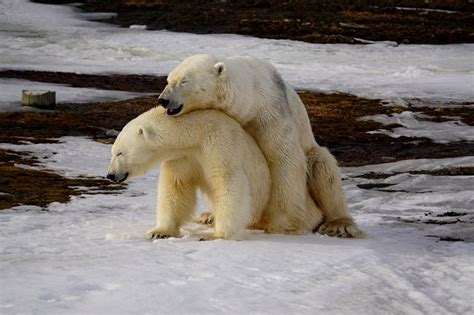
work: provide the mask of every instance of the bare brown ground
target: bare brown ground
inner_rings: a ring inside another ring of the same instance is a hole
[[[470,142],[443,144],[436,144],[428,139],[403,137],[395,139],[384,135],[366,133],[377,129],[398,127],[397,125],[385,126],[375,122],[361,121],[357,118],[368,115],[398,113],[406,108],[383,106],[379,100],[369,100],[342,94],[321,94],[310,92],[300,92],[301,97],[307,108],[316,140],[323,146],[327,146],[337,158],[341,166],[355,166],[388,162],[405,159],[420,158],[444,158],[474,155],[474,143]],[[156,105],[156,96],[114,102],[78,104],[59,104],[55,112],[22,112],[0,113],[0,143],[13,143],[20,144],[24,141],[39,143],[48,143],[55,142],[54,138],[65,136],[87,136],[101,142],[111,143],[115,140],[107,131],[111,129],[119,131],[131,119]],[[0,198],[0,209],[9,208],[15,205],[28,204],[43,207],[54,201],[67,202],[71,197],[87,192],[74,187],[88,187],[87,194],[98,190],[112,192],[122,188],[100,178],[89,178],[67,179],[47,170],[18,167],[18,164],[35,166],[37,162],[29,156],[6,150],[0,150]],[[163,77],[159,78],[144,76],[96,76],[62,73],[28,71],[24,73],[16,71],[2,71],[0,77],[26,78],[43,82],[66,83],[82,87],[96,87],[135,92],[158,92],[164,87],[165,81]],[[470,107],[436,109],[424,107],[410,110],[423,112],[431,116],[437,121],[447,120],[446,116],[458,116],[466,124],[473,125],[474,109]],[[456,175],[462,175],[473,170],[462,170]]]
[[[123,190],[124,185],[111,184],[109,181],[98,178],[86,177],[74,179],[65,178],[48,170],[43,170],[28,168],[37,164],[36,160],[26,155],[0,149],[0,191],[0,210],[9,208],[20,205],[35,205],[43,208],[53,202],[59,202],[64,203],[69,201],[72,196],[76,196],[84,194],[107,193],[111,193]]]
[[[116,17],[107,21],[127,27],[133,24],[147,25],[149,30],[159,30],[163,29],[182,32],[203,33],[227,33],[248,35],[265,38],[298,40],[313,43],[359,43],[358,38],[376,41],[387,40],[399,43],[434,44],[469,43],[474,41],[474,17],[472,13],[473,5],[467,1],[458,1],[457,5],[452,1],[443,1],[445,5],[431,6],[425,1],[410,1],[417,7],[439,8],[460,10],[454,13],[413,10],[397,10],[394,6],[402,6],[403,1],[350,1],[344,0],[322,1],[282,1],[270,0],[248,1],[240,0],[236,1],[164,0],[133,1],[129,0],[105,0],[101,1],[85,0],[82,9],[89,11],[109,11],[118,13]],[[71,2],[67,0],[37,0],[38,2],[53,3]]]

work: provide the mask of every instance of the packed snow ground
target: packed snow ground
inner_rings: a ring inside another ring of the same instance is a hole
[[[474,156],[454,159],[422,159],[344,169],[344,186],[354,218],[370,236],[364,240],[344,240],[315,235],[289,236],[250,232],[245,241],[198,242],[200,233],[210,233],[196,225],[186,227],[183,238],[149,242],[144,239],[145,232],[154,226],[158,170],[129,184],[124,192],[114,195],[90,195],[75,197],[67,204],[53,203],[44,210],[29,205],[0,212],[0,313],[79,314],[163,313],[380,314],[465,314],[474,313],[474,176],[435,176],[407,173],[416,170],[431,170],[474,165]],[[395,46],[385,43],[362,46],[336,45],[317,45],[281,40],[269,40],[233,35],[200,35],[127,29],[86,21],[84,16],[70,7],[34,4],[23,0],[0,0],[0,68],[93,73],[111,72],[165,74],[184,58],[194,53],[211,52],[221,55],[254,55],[274,63],[288,81],[298,88],[348,92],[365,97],[380,98],[403,105],[415,98],[420,102],[471,102],[474,98],[474,45]],[[0,145],[4,149],[30,152],[42,161],[42,166],[69,177],[105,175],[111,147],[85,138],[65,137],[58,144]],[[472,127],[448,124],[420,125],[415,114],[408,113],[403,116],[371,117],[389,122],[396,119],[405,128],[393,129],[391,135],[427,136],[426,130],[437,130],[433,135],[435,141],[472,140]],[[15,80],[1,80],[0,109],[16,100]],[[67,89],[73,100],[87,101],[110,95],[92,90],[53,87],[57,90]],[[384,179],[365,179],[359,176],[372,172],[392,174]],[[368,183],[393,184],[379,189],[363,189],[357,186]],[[460,238],[466,242],[440,242],[439,237]],[[456,218],[439,216],[450,211],[460,213]],[[18,85],[37,84],[25,81]],[[199,210],[206,208],[200,201]]]
[[[268,235],[254,231],[243,241],[221,241],[199,242],[200,229],[194,224],[185,228],[185,238],[149,242],[144,239],[145,232],[154,226],[157,171],[130,183],[124,194],[75,197],[69,204],[52,204],[44,211],[27,205],[1,212],[0,218],[0,264],[1,276],[0,313],[97,313],[117,314],[126,313],[148,314],[165,313],[260,313],[283,314],[291,313],[360,314],[465,314],[473,312],[474,255],[473,203],[474,176],[459,177],[397,174],[409,170],[426,170],[474,165],[474,156],[455,159],[402,161],[388,164],[344,169],[345,189],[355,218],[370,237],[364,240],[350,240],[311,235],[296,236]],[[110,156],[110,146],[82,138],[66,137],[59,144],[1,145],[2,148],[31,152],[41,160],[44,166],[67,176],[100,176],[105,174]],[[448,211],[466,213],[456,225],[438,225],[419,223],[404,223],[403,220],[424,219],[426,213],[439,214]],[[359,189],[356,185],[370,181],[356,176],[371,172],[395,173],[383,181],[397,185],[387,188],[395,192]],[[447,236],[465,238],[467,242],[440,242],[428,235]],[[198,209],[205,209],[205,204],[201,201]]]

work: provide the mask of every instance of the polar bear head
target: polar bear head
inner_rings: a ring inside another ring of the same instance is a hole
[[[144,175],[152,168],[162,161],[166,159],[173,144],[167,142],[176,137],[172,136],[171,131],[176,132],[176,123],[169,119],[162,108],[156,108],[144,113],[131,121],[123,128],[113,145],[111,151],[112,157],[109,165],[107,178],[116,182],[123,182],[132,178]]]
[[[195,109],[206,109],[215,108],[215,105],[223,100],[226,73],[226,68],[225,64],[221,62],[217,62],[216,58],[210,55],[201,54],[192,56],[186,59],[169,74],[167,79],[168,84],[160,95],[158,100],[160,105],[166,108],[168,115],[174,116],[189,112]]]

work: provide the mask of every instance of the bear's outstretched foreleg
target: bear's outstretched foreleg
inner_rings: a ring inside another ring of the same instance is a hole
[[[185,223],[189,222],[192,218],[193,213],[197,202],[196,189],[196,184],[192,177],[185,173],[185,167],[177,164],[183,164],[173,161],[162,163],[159,180],[158,187],[157,218],[157,226],[147,233],[147,238],[151,240],[159,238],[178,237],[180,233],[179,228]]]
[[[366,235],[362,231],[358,229],[349,212],[345,196],[342,185],[340,170],[334,157],[326,148],[316,145],[306,152],[308,167],[308,188],[312,198],[324,214],[324,222],[314,231],[331,236],[354,238],[362,238]]]

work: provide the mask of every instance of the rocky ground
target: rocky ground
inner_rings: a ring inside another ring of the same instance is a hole
[[[401,107],[385,106],[378,100],[369,100],[342,94],[322,94],[300,91],[300,95],[309,113],[316,140],[323,146],[327,146],[337,158],[341,166],[356,166],[389,162],[410,158],[442,158],[474,155],[474,144],[460,142],[445,144],[437,144],[428,139],[401,137],[395,139],[382,134],[369,134],[368,131],[399,127],[399,125],[384,126],[379,123],[357,119],[368,115],[398,113],[407,109]],[[55,142],[54,138],[65,136],[87,136],[101,142],[112,143],[116,134],[128,121],[157,104],[156,95],[128,100],[112,102],[79,104],[65,103],[58,104],[55,111],[41,112],[18,112],[0,113],[0,143],[20,143],[24,142],[43,143]],[[37,163],[31,157],[6,150],[0,150],[0,169],[3,175],[0,180],[1,190],[9,195],[0,196],[0,210],[21,204],[31,204],[43,207],[53,201],[64,202],[69,200],[70,196],[85,193],[77,187],[89,187],[88,194],[96,190],[113,192],[123,187],[101,179],[93,178],[67,179],[46,170],[33,170],[23,166]],[[1,71],[0,78],[19,78],[43,82],[69,84],[78,87],[88,87],[126,91],[159,93],[165,85],[165,78],[139,75],[95,75],[31,71]],[[430,116],[433,121],[444,121],[450,116],[457,116],[468,125],[474,125],[474,109],[470,107],[439,108],[421,107],[415,109]],[[457,169],[454,175],[463,175],[474,174],[472,168]]]

